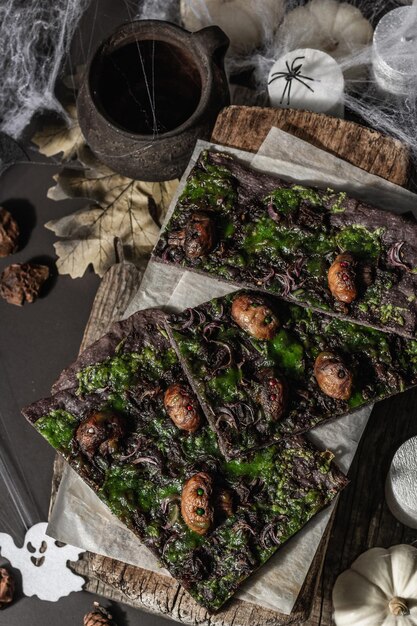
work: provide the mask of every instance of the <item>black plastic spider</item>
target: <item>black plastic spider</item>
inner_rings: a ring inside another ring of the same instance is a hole
[[[280,102],[281,105],[287,93],[287,106],[290,106],[290,98],[292,81],[296,80],[301,83],[311,91],[314,92],[314,89],[304,81],[314,81],[315,79],[301,74],[302,63],[295,66],[296,62],[305,58],[304,56],[300,56],[293,59],[290,67],[287,60],[286,62],[287,72],[283,71],[274,73],[268,83],[269,84],[281,78],[285,78],[286,83]]]

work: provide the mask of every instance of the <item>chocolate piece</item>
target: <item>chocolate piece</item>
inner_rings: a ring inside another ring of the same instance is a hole
[[[174,425],[164,406],[165,391],[177,384],[195,400],[173,348],[169,343],[164,325],[164,314],[149,309],[113,326],[109,333],[85,351],[61,376],[55,385],[56,394],[25,409],[23,413],[41,434],[58,450],[110,508],[160,560],[199,603],[214,611],[220,608],[249,575],[269,559],[281,545],[299,530],[343,488],[347,481],[331,461],[328,453],[319,452],[301,438],[251,454],[244,459],[227,463],[200,409],[201,421],[197,432],[188,432]],[[105,419],[104,429],[94,441],[80,442],[79,432],[96,414],[123,418],[123,429],[117,428],[117,455],[101,447],[114,433]]]
[[[376,208],[349,197],[343,192],[326,191],[285,182],[274,176],[251,169],[228,154],[204,150],[191,172],[173,214],[153,253],[154,260],[177,265],[244,287],[263,291],[338,317],[411,338],[417,334],[417,225],[414,219]],[[173,247],[170,234],[183,230],[197,210],[209,211],[215,215],[216,239],[214,247],[204,255],[192,258],[186,255],[180,241]],[[334,273],[336,260],[349,253],[351,260],[342,277],[343,285],[337,287],[334,275],[328,285],[328,272]]]
[[[267,308],[280,323],[272,337],[257,339],[235,322],[234,305],[244,299],[250,303],[253,293],[236,292],[168,317],[168,331],[209,422],[216,433],[223,453],[228,458],[240,457],[252,450],[308,430],[318,424],[404,390],[417,384],[417,340],[412,340],[316,313],[300,306],[257,294],[256,301],[259,309]]]
[[[10,304],[21,306],[26,302],[31,303],[37,298],[43,284],[49,278],[49,269],[47,266],[28,263],[23,264],[13,264],[5,268],[0,277],[0,295]]]
[[[0,207],[0,257],[6,257],[16,252],[18,248],[19,229],[16,222],[8,211],[2,207]]]

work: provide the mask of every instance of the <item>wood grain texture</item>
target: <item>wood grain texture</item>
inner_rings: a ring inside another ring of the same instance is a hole
[[[240,106],[230,106],[220,111],[212,136],[213,142],[254,152],[258,150],[273,125],[337,156],[362,169],[403,186],[407,184],[410,171],[410,156],[409,149],[399,141],[352,122],[316,113],[295,110]]]
[[[336,576],[366,547],[374,545],[388,545],[411,538],[412,533],[405,533],[404,528],[394,520],[384,504],[383,485],[390,459],[401,435],[412,431],[412,411],[404,424],[408,398],[417,399],[417,394],[409,393],[378,405],[372,416],[350,473],[352,483],[341,495],[334,525],[330,523],[321,543],[293,612],[290,617],[247,603],[234,600],[214,616],[195,603],[187,593],[173,579],[159,575],[104,557],[88,553],[72,567],[79,573],[87,577],[86,589],[118,601],[189,624],[225,626],[268,626],[273,624],[304,623],[309,626],[331,626],[331,590]],[[212,138],[215,142],[256,152],[273,124],[366,170],[398,184],[405,185],[408,179],[409,163],[409,152],[398,142],[352,123],[318,114],[297,111],[231,106],[220,113]],[[104,334],[112,321],[121,317],[131,297],[139,285],[139,277],[125,264],[118,264],[107,272],[97,293],[81,347],[85,347]],[[52,500],[58,487],[64,460],[56,459]],[[394,419],[387,419],[393,410],[395,415]]]

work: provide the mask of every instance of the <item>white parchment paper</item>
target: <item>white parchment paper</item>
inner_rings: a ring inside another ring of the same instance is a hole
[[[214,145],[215,149],[231,152],[255,168],[279,174],[282,178],[326,188],[330,186],[382,207],[402,212],[417,208],[417,198],[411,193],[376,176],[371,175],[305,142],[274,128],[270,132],[257,155]],[[48,533],[58,540],[150,570],[169,576],[156,559],[127,528],[122,525],[74,471],[66,467],[48,527]],[[334,504],[310,521],[306,527],[283,546],[269,562],[251,577],[236,595],[243,600],[287,614],[291,612],[331,515]],[[234,291],[233,287],[217,280],[150,261],[137,294],[129,305],[126,316],[147,307],[160,306],[175,310],[198,305],[207,300]],[[344,472],[348,471],[372,408],[368,407],[314,429],[307,435],[318,447],[331,449],[336,454],[336,461]],[[213,144],[199,141],[169,210],[165,222],[169,220],[188,173],[202,150]]]

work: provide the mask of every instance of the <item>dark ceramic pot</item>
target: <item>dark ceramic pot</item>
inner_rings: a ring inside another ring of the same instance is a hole
[[[147,181],[158,181],[174,179],[183,173],[198,138],[208,139],[219,111],[230,102],[228,86],[222,62],[230,41],[220,28],[213,26],[191,33],[171,23],[153,20],[142,20],[123,25],[99,46],[89,63],[85,78],[79,92],[77,104],[79,122],[87,143],[100,160],[116,171],[132,178]]]

